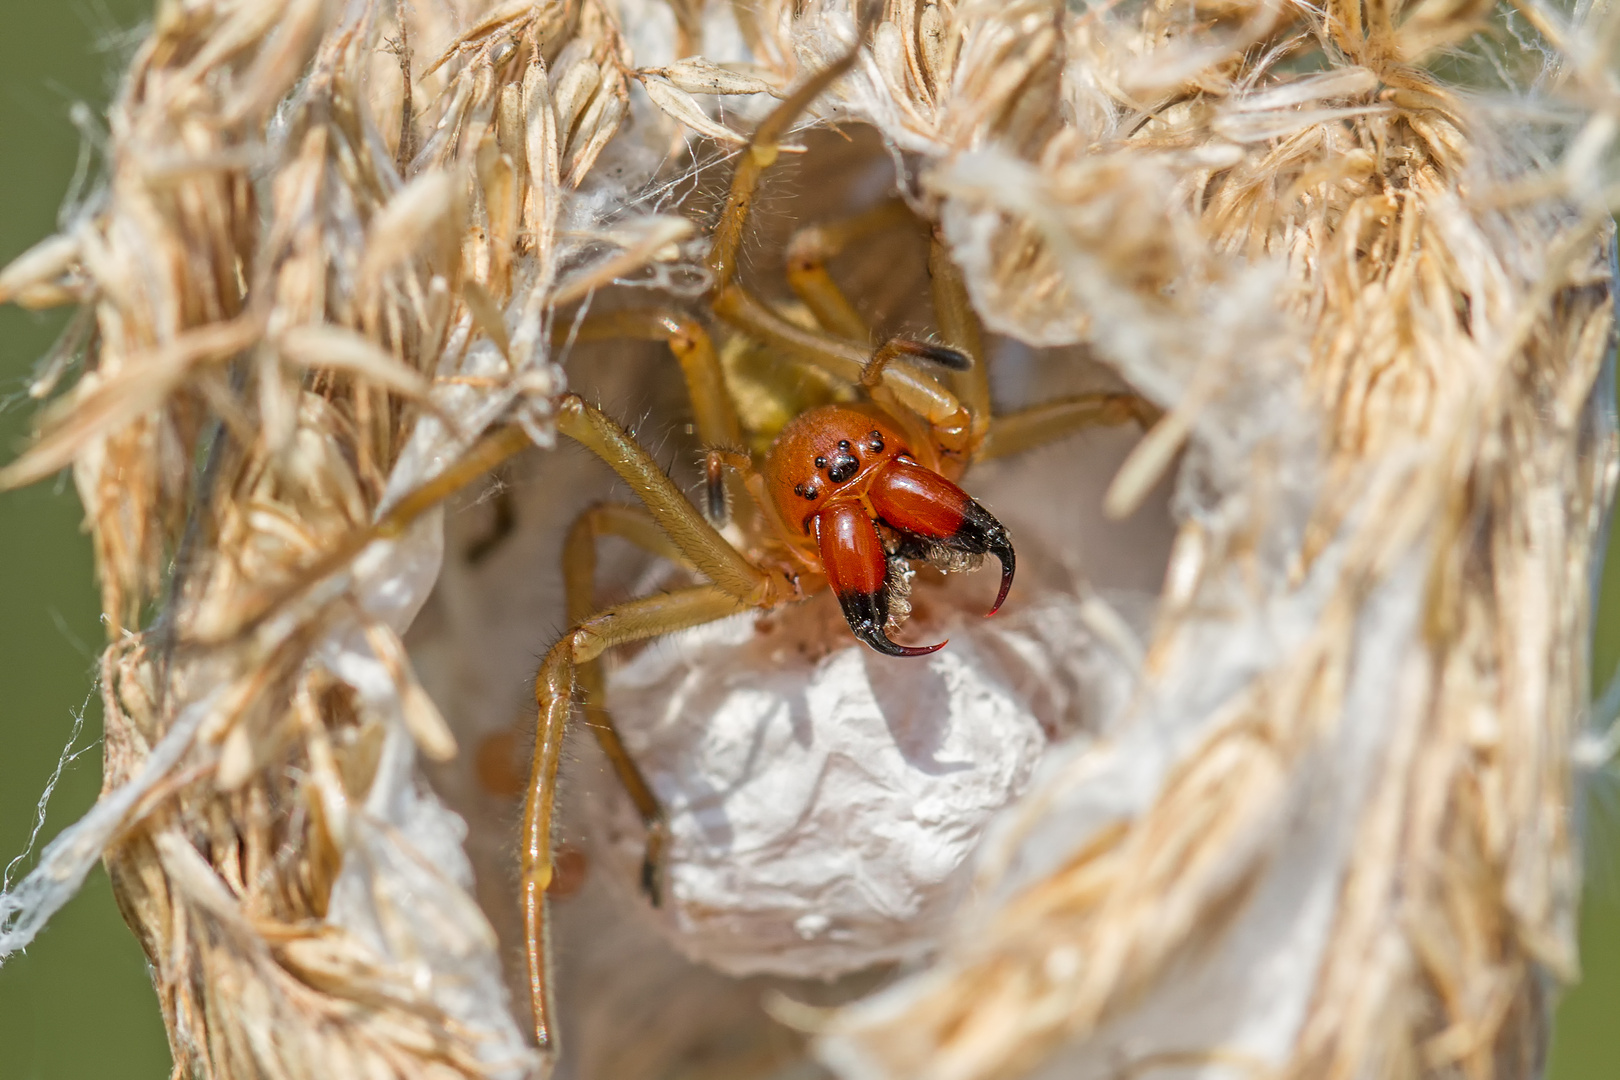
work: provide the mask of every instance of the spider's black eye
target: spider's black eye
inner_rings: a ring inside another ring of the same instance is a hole
[[[814,465],[818,470],[826,467],[827,463],[825,457],[821,456],[817,456],[814,461]]]
[[[814,487],[809,487],[801,484],[800,487],[795,489],[807,500],[813,500],[818,497],[819,491]]]
[[[884,449],[884,444],[880,432],[874,430],[868,434],[868,448],[871,453],[876,454],[882,453]]]
[[[834,458],[827,472],[828,479],[835,484],[841,484],[852,478],[859,471],[860,465],[858,459],[848,452],[841,451],[838,455]]]
[[[851,443],[847,440],[840,440],[837,445],[839,450],[848,453],[851,448]]]

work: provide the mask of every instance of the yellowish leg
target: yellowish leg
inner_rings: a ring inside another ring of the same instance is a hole
[[[681,565],[691,566],[643,507],[602,503],[585,511],[574,523],[565,542],[563,561],[569,623],[576,626],[585,624],[598,605],[595,600],[596,543],[602,536],[614,535],[627,540],[646,551]],[[658,874],[667,837],[666,819],[652,789],[628,752],[605,705],[605,677],[599,660],[590,660],[577,665],[576,682],[586,721],[643,821],[647,836],[642,878],[642,886],[655,906],[661,901]]]
[[[784,590],[784,583],[750,564],[690,504],[648,453],[616,423],[575,394],[565,394],[557,400],[556,429],[595,451],[631,487],[687,562],[726,591],[765,606],[791,598],[791,589]],[[299,591],[341,569],[376,539],[397,539],[425,512],[532,444],[521,428],[514,425],[495,430],[481,439],[462,458],[394,504],[372,527],[359,531],[308,568],[296,582],[271,595],[264,604],[219,638],[210,637],[205,644],[250,631]]]
[[[975,444],[984,439],[991,415],[991,399],[988,366],[977,316],[973,311],[960,272],[951,259],[937,229],[930,242],[929,269],[937,329],[945,343],[967,354],[974,362],[956,381],[957,392],[972,417],[972,433]]]
[[[555,1049],[548,988],[548,943],[544,894],[552,873],[551,834],[556,775],[563,735],[581,665],[588,665],[610,647],[708,623],[751,607],[767,607],[794,597],[793,585],[785,578],[759,569],[728,544],[679,491],[654,460],[621,426],[573,393],[556,399],[556,429],[595,452],[633,489],[663,539],[659,539],[631,515],[611,519],[626,534],[678,559],[710,579],[709,584],[628,602],[582,620],[549,651],[535,680],[538,726],[523,819],[520,873],[531,997],[537,1044],[547,1051]],[[520,448],[527,440],[513,428],[493,435],[440,478],[405,498],[378,528],[394,536],[429,506]],[[581,593],[584,576],[576,558],[570,568],[570,608]],[[656,809],[657,804],[637,771],[631,797],[643,792]],[[615,733],[610,740],[628,765]]]
[[[705,455],[706,470],[710,475],[730,469],[744,479],[745,485],[750,487],[762,482],[761,474],[747,454],[722,448],[711,448]]]
[[[831,335],[807,331],[786,321],[736,283],[737,255],[762,173],[777,159],[780,139],[794,119],[817,97],[853,66],[857,54],[854,50],[801,85],[761,123],[739,158],[728,195],[713,236],[708,262],[713,275],[712,302],[715,313],[766,344],[776,346],[851,383],[858,382],[867,364],[867,351],[856,344]],[[972,418],[955,395],[937,380],[905,367],[887,367],[879,391],[926,421],[943,457],[965,464],[973,451]]]
[[[421,515],[469,483],[491,470],[532,443],[522,429],[515,426],[497,430],[482,438],[459,461],[400,500],[371,527],[359,530],[302,571],[295,580],[271,591],[259,605],[243,615],[237,623],[211,633],[205,633],[187,644],[217,645],[254,631],[269,617],[310,586],[343,569],[375,540],[396,538],[402,535]]]
[[[954,349],[901,337],[890,339],[878,348],[864,368],[858,381],[860,386],[869,390],[879,387],[883,381],[885,371],[894,360],[904,357],[927,361],[953,371],[968,371],[972,366],[972,362],[967,355]]]
[[[787,537],[793,535],[793,531],[782,519],[766,488],[763,474],[756,468],[752,459],[744,453],[712,448],[706,455],[706,466],[711,476],[730,470],[741,479],[756,513],[765,523],[764,528],[767,536]],[[788,552],[793,550],[789,545]]]
[[[829,274],[826,263],[851,245],[880,232],[916,223],[903,199],[892,198],[860,214],[842,220],[805,227],[797,231],[789,242],[786,260],[786,275],[790,286],[824,329],[831,333],[860,342],[870,340],[871,329]]]
[[[723,368],[709,334],[694,318],[661,309],[631,309],[590,315],[577,323],[559,320],[553,332],[554,343],[570,337],[579,341],[612,340],[626,338],[666,342],[681,366],[692,407],[699,441],[706,447],[738,448],[746,444],[734,401],[725,385]],[[724,476],[709,476],[707,514],[714,524],[724,524],[728,502]],[[733,488],[730,503],[738,503],[744,492]]]
[[[734,403],[726,389],[722,366],[711,339],[703,326],[688,316],[658,309],[633,309],[591,314],[576,324],[560,318],[553,329],[554,344],[571,337],[579,342],[627,338],[666,342],[682,368],[692,406],[699,439],[707,446],[741,447],[745,441]]]
[[[790,582],[757,567],[730,545],[685,497],[657,463],[621,426],[575,394],[566,394],[557,400],[556,423],[558,430],[588,447],[606,462],[635,493],[660,528],[692,567],[728,594],[753,606],[769,607],[796,597]]]
[[[620,604],[582,621],[550,649],[534,682],[539,721],[522,823],[520,869],[521,904],[524,913],[527,969],[537,1044],[544,1051],[555,1051],[549,984],[549,946],[545,892],[552,875],[551,838],[557,768],[580,665],[589,663],[613,646],[654,637],[721,619],[746,609],[748,605],[715,585],[702,585]]]
[[[690,569],[692,564],[682,551],[673,544],[646,509],[635,505],[619,503],[601,503],[590,507],[579,516],[571,527],[564,547],[565,579],[568,589],[568,618],[571,624],[580,622],[597,607],[594,601],[595,542],[605,536],[614,536],[625,540],[644,551]]]
[[[762,344],[790,354],[801,362],[820,368],[848,383],[856,383],[871,353],[868,346],[804,327],[785,319],[749,292],[738,286],[733,286],[713,301],[716,314]]]
[[[792,582],[751,564],[687,501],[654,460],[621,426],[573,393],[557,400],[556,428],[595,452],[631,487],[664,540],[660,540],[632,514],[603,518],[571,536],[568,568],[570,615],[585,607],[594,574],[594,555],[585,561],[580,554],[596,525],[611,523],[622,534],[670,554],[710,579],[710,584],[628,602],[582,620],[549,651],[536,678],[538,724],[522,833],[521,880],[532,1003],[538,1043],[549,1048],[552,1040],[547,984],[547,949],[544,891],[551,877],[551,825],[561,739],[582,669],[611,647],[710,622],[753,607],[769,607],[795,596]],[[655,799],[608,723],[597,729],[609,735],[603,745],[651,827],[647,866],[656,866],[663,835],[662,816]],[[600,678],[585,684],[600,701]]]
[[[562,558],[566,593],[566,615],[569,625],[578,625],[600,606],[593,599],[597,541],[604,536],[618,536],[647,552],[690,569],[690,564],[642,506],[604,502],[588,508],[576,518],[565,540]],[[590,722],[638,808],[645,812],[645,784],[625,754],[607,712],[596,707],[603,698],[595,661],[579,668],[580,695]],[[513,774],[509,781],[507,770],[511,750],[521,736],[516,730],[494,735],[481,747],[479,768],[487,773],[483,778],[486,790],[495,795],[519,794],[527,789],[527,776]]]
[[[714,278],[711,293],[715,312],[765,343],[785,349],[854,383],[866,359],[866,350],[858,344],[799,328],[774,314],[735,283],[738,254],[762,173],[777,160],[780,138],[798,115],[818,96],[853,66],[857,54],[853,51],[800,86],[761,122],[737,162],[728,195],[713,235],[708,262]]]
[[[748,217],[763,172],[776,161],[779,151],[779,141],[793,122],[812,101],[850,70],[858,54],[853,51],[809,79],[786,98],[763,120],[742,152],[736,165],[727,199],[713,235],[708,264],[714,275],[714,290],[718,295],[731,285],[736,274],[736,264]]]
[[[842,339],[800,327],[784,319],[746,291],[735,286],[714,300],[716,313],[758,341],[786,352],[851,384],[860,383],[872,356],[869,351]],[[908,366],[886,365],[881,369],[881,385],[874,387],[874,397],[886,396],[927,423],[942,452],[948,457],[965,461],[971,446],[971,417],[952,391],[935,378]]]
[[[1056,399],[991,420],[984,440],[977,456],[980,460],[1017,454],[1064,437],[1085,427],[1118,425],[1134,421],[1145,429],[1155,423],[1161,414],[1155,406],[1137,395],[1126,393],[1091,393]]]
[[[423,514],[474,480],[488,472],[532,443],[520,427],[513,426],[496,430],[485,436],[459,460],[420,487],[404,496],[366,533],[357,538],[351,557],[374,539],[389,539],[398,537]]]

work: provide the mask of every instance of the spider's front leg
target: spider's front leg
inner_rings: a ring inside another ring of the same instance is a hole
[[[566,537],[563,556],[567,616],[571,626],[584,626],[601,607],[595,596],[596,546],[600,537],[615,535],[654,555],[689,569],[691,564],[658,527],[654,519],[642,507],[610,503],[592,506],[577,518]],[[646,837],[641,886],[656,907],[660,902],[659,870],[668,832],[661,805],[625,746],[605,702],[606,688],[601,661],[595,659],[576,663],[575,686],[588,725],[643,822]]]
[[[795,587],[781,575],[760,568],[733,547],[673,483],[660,466],[623,427],[572,392],[556,400],[556,429],[596,453],[632,490],[667,538],[700,575],[749,606],[769,607],[798,597]]]
[[[595,341],[627,338],[666,342],[682,369],[699,441],[707,447],[737,448],[746,442],[736,406],[726,387],[723,369],[711,339],[702,325],[689,316],[668,309],[627,309],[610,312],[592,312],[574,320],[559,320],[553,331],[554,346],[570,341]],[[706,509],[711,523],[723,525],[728,504],[721,480],[711,475]],[[732,491],[733,504],[741,491]]]
[[[764,171],[774,164],[780,152],[780,141],[790,126],[811,103],[853,67],[859,55],[857,50],[852,50],[837,61],[810,77],[777,106],[757,127],[737,162],[726,201],[713,234],[708,263],[714,277],[713,289],[717,297],[735,287],[737,260],[751,207]]]
[[[769,607],[796,597],[795,587],[784,577],[756,566],[729,544],[677,488],[654,459],[621,426],[575,394],[565,394],[556,403],[556,429],[598,454],[636,494],[646,513],[611,514],[571,534],[569,568],[570,617],[577,624],[550,649],[534,682],[539,722],[522,825],[521,884],[531,996],[537,1043],[547,1051],[554,1048],[547,987],[548,969],[545,892],[552,875],[551,838],[557,769],[566,725],[577,688],[596,689],[600,684],[593,662],[607,649],[719,620],[750,608]],[[581,556],[582,546],[591,544],[599,527],[671,556],[709,579],[709,583],[631,601],[579,619],[579,611],[590,592],[595,559]],[[646,877],[655,879],[662,815],[608,720],[596,733],[650,827]]]
[[[522,909],[524,914],[527,968],[537,1043],[544,1051],[555,1051],[549,992],[549,938],[546,920],[545,892],[552,878],[552,834],[557,772],[567,720],[571,713],[580,669],[614,646],[655,637],[722,619],[747,609],[748,605],[716,585],[701,585],[632,601],[606,609],[580,622],[550,649],[535,680],[538,723],[529,787],[522,820],[520,871]]]
[[[855,243],[864,241],[881,232],[918,225],[904,201],[895,196],[854,216],[802,227],[795,232],[788,244],[786,260],[786,275],[789,285],[824,330],[859,343],[867,342],[873,335],[870,327],[829,273],[826,263]]]
[[[763,174],[779,157],[780,141],[794,120],[817,98],[853,67],[859,54],[854,50],[808,79],[761,122],[737,161],[729,192],[714,232],[707,263],[712,273],[711,300],[715,314],[762,343],[786,351],[852,384],[859,381],[867,366],[871,351],[864,345],[835,334],[807,330],[783,318],[737,281],[738,254],[751,210]],[[874,396],[888,399],[924,419],[945,455],[963,464],[971,457],[977,439],[970,410],[936,378],[904,366],[888,366]],[[822,318],[835,322],[861,322],[829,278],[810,285],[816,299],[807,298],[813,311],[822,300]],[[872,219],[853,224],[857,236],[893,224],[887,217],[900,211],[880,206]]]
[[[736,407],[726,389],[722,365],[707,331],[694,318],[667,308],[632,308],[606,312],[591,312],[577,318],[557,320],[552,333],[553,347],[560,347],[572,341],[585,342],[628,339],[665,342],[680,365],[694,415],[699,440],[706,445],[742,446],[743,434]]]
[[[1012,455],[1050,443],[1089,426],[1113,426],[1135,421],[1144,431],[1156,423],[1162,412],[1141,396],[1126,392],[1095,392],[1059,398],[1002,416],[992,416],[988,371],[985,363],[981,330],[960,272],[952,260],[937,228],[930,247],[929,265],[936,319],[943,339],[963,350],[975,361],[957,389],[973,418],[973,461]]]

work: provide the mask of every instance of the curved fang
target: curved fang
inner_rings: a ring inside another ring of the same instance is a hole
[[[824,569],[852,632],[860,640],[875,650],[886,655],[900,657],[925,655],[942,648],[946,642],[924,647],[909,647],[896,644],[887,637],[885,630],[889,609],[889,596],[887,584],[887,557],[875,526],[858,501],[838,501],[828,505],[815,517],[814,523]]]
[[[957,486],[919,465],[897,460],[885,466],[868,489],[868,498],[884,521],[896,528],[953,550],[977,555],[992,554],[998,559],[1003,571],[998,595],[987,617],[998,612],[1010,591],[1015,571],[1015,552],[1004,525]]]
[[[839,600],[846,619],[854,635],[865,644],[884,655],[899,657],[912,657],[930,654],[944,647],[947,641],[928,646],[902,646],[889,639],[883,629],[887,619],[886,602],[880,608],[868,602],[885,593],[873,594],[839,594]]]

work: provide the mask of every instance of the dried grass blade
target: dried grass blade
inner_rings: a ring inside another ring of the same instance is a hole
[[[0,303],[21,302],[26,294],[43,286],[53,288],[52,281],[68,271],[79,258],[80,247],[77,238],[68,234],[57,234],[37,243],[19,255],[0,271]],[[23,306],[38,306],[23,302]]]
[[[278,342],[283,359],[301,368],[327,368],[360,376],[418,402],[429,402],[430,385],[426,378],[365,337],[349,329],[329,324],[296,327],[283,332]]]
[[[638,77],[655,105],[673,119],[701,134],[740,147],[748,142],[746,138],[710,118],[690,95],[660,78],[638,73]]]
[[[448,170],[425,173],[414,178],[389,201],[374,221],[368,233],[368,243],[360,273],[362,288],[375,286],[382,275],[397,265],[422,255],[425,243],[437,236],[443,236],[451,243],[459,240],[455,233],[460,222],[465,183],[457,173]]]
[[[653,261],[666,248],[689,236],[692,231],[692,223],[680,218],[659,218],[642,239],[615,256],[585,270],[559,285],[552,299],[553,306],[560,307],[579,299],[594,290],[611,283],[618,278]]]
[[[161,407],[184,381],[193,365],[227,359],[255,342],[261,329],[257,318],[244,318],[227,323],[215,324],[183,335],[171,344],[143,356],[131,357],[120,372],[61,408],[59,420],[48,424],[44,434],[22,457],[0,471],[0,491],[33,483],[68,465],[88,442],[117,431],[140,417]]]
[[[779,85],[762,77],[717,64],[701,57],[690,57],[666,66],[641,69],[634,73],[638,78],[653,77],[666,80],[676,88],[688,94],[745,95],[764,93],[780,98],[786,97]]]

